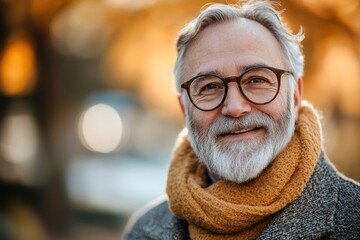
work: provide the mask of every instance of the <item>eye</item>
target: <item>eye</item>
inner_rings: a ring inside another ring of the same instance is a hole
[[[244,79],[243,80],[241,83],[245,88],[245,86],[248,87],[252,88],[267,87],[271,86],[277,81],[272,81],[268,78],[261,76],[251,76],[251,77]]]
[[[248,84],[262,84],[270,82],[268,80],[268,79],[261,77],[251,77],[253,78],[249,79]]]
[[[209,75],[205,75],[207,76],[202,76],[193,81],[191,85],[191,91],[192,95],[203,95],[216,94],[224,89],[224,85],[223,81],[219,78],[215,76]]]
[[[213,83],[209,83],[203,86],[200,90],[200,94],[206,95],[213,94],[218,94],[218,92],[222,92],[223,86],[223,84],[216,82],[211,82]]]
[[[204,90],[210,90],[215,89],[221,87],[216,83],[210,83],[206,85],[202,88],[202,92]]]

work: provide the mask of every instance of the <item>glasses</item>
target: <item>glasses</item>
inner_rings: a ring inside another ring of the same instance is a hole
[[[246,100],[254,104],[261,105],[269,103],[275,99],[279,93],[281,76],[285,73],[293,74],[288,71],[271,67],[263,66],[261,67],[255,67],[248,70],[239,76],[234,76],[223,78],[215,74],[202,74],[194,77],[182,84],[181,87],[185,89],[193,105],[200,110],[205,111],[210,111],[215,109],[222,105],[226,97],[228,89],[228,83],[233,82],[237,83],[241,93]]]

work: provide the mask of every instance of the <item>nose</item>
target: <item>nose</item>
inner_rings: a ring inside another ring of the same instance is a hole
[[[228,90],[226,98],[221,109],[221,113],[226,116],[237,118],[242,116],[245,115],[251,111],[251,106],[249,102],[245,99],[241,93],[239,88],[236,83],[229,83],[228,86]]]

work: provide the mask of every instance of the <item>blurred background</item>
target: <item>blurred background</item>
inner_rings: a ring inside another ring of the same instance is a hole
[[[175,138],[183,126],[183,121],[174,91],[172,71],[176,55],[174,43],[177,34],[184,24],[195,16],[207,1],[175,0],[56,0],[0,0],[0,239],[91,239],[119,239],[128,217],[147,202],[164,193],[168,163]],[[285,9],[283,16],[294,33],[302,26],[305,32],[304,49],[306,60],[304,95],[323,113],[325,147],[334,164],[344,175],[360,181],[360,0],[337,1],[333,0],[286,0],[280,6]]]

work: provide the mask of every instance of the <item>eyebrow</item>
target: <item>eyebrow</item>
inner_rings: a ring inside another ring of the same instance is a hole
[[[256,63],[258,64],[254,64],[245,66],[241,66],[240,69],[243,73],[244,72],[254,68],[265,67],[270,67],[270,66],[263,63]]]
[[[268,67],[270,66],[263,63],[256,63],[258,64],[254,64],[243,66],[238,66],[237,68],[239,72],[244,72],[254,68],[264,67]],[[196,77],[201,75],[214,74],[212,75],[222,76],[222,75],[218,70],[214,70],[212,71],[202,71],[198,73],[193,77]]]
[[[219,71],[215,70],[213,71],[202,71],[196,74],[194,77],[198,77],[197,76],[210,74],[219,75],[220,77],[220,75]]]

